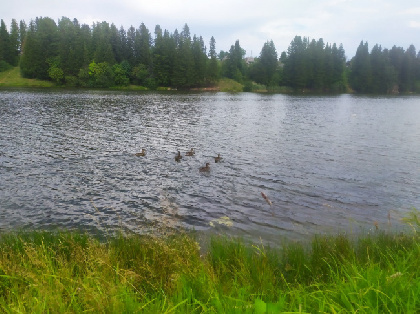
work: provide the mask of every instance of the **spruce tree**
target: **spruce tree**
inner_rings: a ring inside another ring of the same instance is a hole
[[[53,57],[56,57],[58,53],[58,47],[59,39],[57,25],[51,18],[36,18],[35,21],[31,21],[22,49],[22,53],[20,66],[22,75],[28,78],[49,79],[49,72],[48,74],[49,67],[48,60]]]
[[[278,58],[275,46],[272,40],[265,43],[262,49],[260,54],[259,61],[261,65],[263,76],[263,78],[261,82],[267,86],[271,85],[275,85],[279,82],[274,82],[274,77],[278,67]]]
[[[19,34],[19,27],[17,21],[14,19],[12,19],[10,30],[10,37],[9,35],[10,41],[10,47],[12,55],[13,56],[11,60],[12,61],[11,65],[16,66],[18,65],[20,47]]]
[[[174,36],[175,41],[179,41],[177,46],[174,63],[174,72],[172,78],[172,83],[177,87],[183,88],[192,86],[194,83],[194,75],[193,70],[194,63],[192,53],[191,44],[191,40],[189,28],[187,24],[185,24],[183,30],[178,38],[177,31],[175,31]]]
[[[19,23],[19,45],[20,43],[19,49],[20,53],[22,50],[22,46],[25,39],[27,28],[27,26],[24,20],[21,20]]]
[[[203,39],[201,36],[199,38],[194,35],[192,45],[192,54],[194,63],[193,68],[193,80],[192,84],[198,86],[205,84],[206,75],[207,59],[206,50]]]
[[[10,36],[5,23],[4,23],[3,19],[1,19],[0,24],[0,61],[3,61],[10,65],[13,65],[15,60],[14,50],[13,48],[13,44],[11,43]]]
[[[364,93],[369,92],[371,85],[371,79],[372,81],[371,73],[370,54],[369,56],[368,43],[365,43],[362,41],[359,46],[354,57],[351,62],[351,70],[349,78],[349,82],[352,88],[357,92]]]
[[[216,42],[213,36],[212,36],[210,40],[209,51],[209,55],[210,59],[208,63],[208,68],[207,73],[209,81],[213,83],[213,82],[217,81],[219,75],[218,74],[218,66],[217,59],[216,46]]]

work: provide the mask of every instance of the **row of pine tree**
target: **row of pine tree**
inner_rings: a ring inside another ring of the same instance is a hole
[[[413,92],[420,93],[420,51],[416,54],[416,50],[413,44],[406,50],[400,47],[393,46],[390,50],[386,49],[382,49],[380,45],[376,44],[369,53],[368,43],[362,41],[357,50],[356,54],[351,63],[351,70],[349,74],[349,82],[351,87],[358,93],[398,93],[396,92],[408,93]]]
[[[78,19],[60,18],[57,23],[49,17],[39,17],[27,24],[23,21],[12,20],[9,32],[2,19],[0,29],[0,71],[19,65],[23,77],[51,80],[60,85],[90,87],[126,86],[132,84],[144,86],[152,89],[160,86],[178,88],[200,87],[213,85],[222,77],[231,78],[250,87],[252,81],[266,86],[274,90],[280,86],[286,86],[298,91],[304,90],[330,92],[343,92],[349,87],[360,93],[377,93],[420,92],[420,55],[412,44],[406,51],[402,48],[394,46],[389,51],[376,44],[369,54],[368,43],[361,42],[355,56],[347,63],[343,45],[324,43],[323,39],[316,40],[298,36],[293,39],[287,50],[283,52],[279,58],[273,41],[266,42],[262,48],[260,55],[251,62],[245,58],[245,51],[240,45],[238,40],[233,44],[228,52],[221,51],[216,54],[216,40],[211,36],[208,49],[202,37],[190,34],[189,26],[185,24],[181,32],[176,29],[172,33],[156,24],[153,35],[143,23],[137,28],[132,26],[127,30],[107,22],[95,23],[93,25],[79,24]]]

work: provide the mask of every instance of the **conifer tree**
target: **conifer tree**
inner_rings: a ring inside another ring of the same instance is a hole
[[[133,26],[129,26],[131,27],[127,30],[126,37],[126,49],[125,56],[126,54],[126,59],[130,64],[131,67],[134,67],[136,65],[135,46],[136,30]]]
[[[11,65],[13,66],[17,66],[18,64],[20,47],[19,34],[19,27],[17,21],[14,19],[12,19],[10,30],[10,37],[9,35],[10,41],[10,47],[12,56],[13,56],[11,60],[12,61]]]
[[[92,32],[92,41],[94,54],[93,55],[93,60],[98,63],[105,62],[111,66],[116,63],[114,54],[111,43],[111,32],[110,27],[108,23],[104,21],[104,22],[94,24]]]
[[[123,53],[124,45],[122,40],[120,37],[121,33],[113,23],[112,23],[110,27],[110,42],[115,60],[116,63],[121,63],[124,59],[124,51]]]
[[[236,40],[234,45],[232,45],[229,51],[227,59],[223,63],[223,72],[226,77],[233,79],[239,82],[243,82],[245,71],[245,64],[243,58],[245,54],[245,50],[242,49],[240,45],[239,40]]]
[[[371,70],[370,57],[368,47],[368,42],[365,43],[362,41],[357,49],[356,54],[351,63],[351,70],[349,80],[351,86],[356,92],[365,93],[370,91],[371,85]]]
[[[136,32],[135,43],[135,47],[136,65],[142,64],[149,70],[151,67],[151,41],[152,43],[151,34],[143,22],[140,26]]]
[[[174,72],[172,78],[172,83],[174,86],[183,88],[192,86],[194,83],[193,65],[193,61],[191,45],[191,40],[189,28],[187,24],[184,24],[183,30],[179,36],[177,36],[177,32],[175,30],[174,36],[175,42],[179,42],[176,49],[174,64]]]
[[[78,30],[77,28],[78,24],[76,24],[66,17],[62,17],[58,22],[58,35],[59,39],[58,44],[58,53],[56,61],[54,62],[54,66],[59,68],[67,75],[71,75],[75,76],[78,72],[83,63],[82,55],[78,55],[78,45],[77,40]]]
[[[49,58],[56,57],[58,53],[58,47],[59,37],[56,23],[50,18],[36,18],[36,20],[31,22],[23,46],[20,66],[22,75],[28,78],[49,79],[49,65],[47,61]]]
[[[24,20],[21,20],[19,23],[19,45],[20,43],[19,49],[20,53],[22,50],[22,46],[26,35],[27,27],[27,26]]]
[[[156,80],[156,84],[163,86],[170,86],[170,69],[169,58],[167,50],[169,38],[169,34],[165,29],[165,37],[162,33],[162,30],[159,25],[156,25],[154,34],[155,34],[154,44],[152,52],[152,59],[153,63],[154,75]]]
[[[410,45],[408,49],[405,51],[401,67],[400,82],[400,88],[401,92],[410,92],[415,90],[416,67],[416,50],[414,45]]]
[[[219,74],[218,73],[218,65],[217,61],[216,44],[215,38],[212,36],[210,40],[209,51],[209,55],[210,59],[208,63],[208,69],[207,71],[209,82],[215,82],[218,78]]]
[[[193,73],[192,84],[198,86],[205,84],[206,75],[207,59],[206,50],[203,39],[201,36],[199,38],[194,35],[191,49],[194,63],[193,67]]]
[[[0,24],[0,61],[3,61],[10,65],[14,65],[15,63],[15,55],[12,42],[8,31],[6,25],[3,20],[4,19],[1,19]]]
[[[305,38],[302,40],[301,36],[295,36],[288,48],[287,53],[287,57],[284,63],[284,73],[287,85],[296,88],[301,89],[305,87],[307,82],[308,73],[307,68],[307,63],[305,59],[305,52],[307,48],[307,44],[308,40]]]
[[[262,49],[260,54],[259,61],[261,65],[263,76],[261,83],[267,85],[267,86],[271,85],[275,85],[279,82],[275,82],[274,77],[277,71],[278,65],[278,58],[275,46],[272,40],[265,43]]]

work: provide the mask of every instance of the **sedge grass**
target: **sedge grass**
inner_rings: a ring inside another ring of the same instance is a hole
[[[418,234],[389,234],[380,232],[363,236],[355,240],[343,235],[327,237],[315,237],[309,245],[293,243],[276,248],[247,244],[242,240],[216,236],[209,239],[207,252],[202,252],[195,235],[181,233],[165,237],[137,236],[120,236],[102,242],[86,234],[63,232],[35,232],[5,233],[0,236],[0,307],[3,312],[43,313],[48,312],[92,312],[115,313],[125,312],[166,313],[250,313],[304,312],[311,313],[323,312],[400,313],[415,313],[420,307],[420,243]]]

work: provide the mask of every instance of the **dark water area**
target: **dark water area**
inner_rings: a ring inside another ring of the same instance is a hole
[[[389,228],[388,213],[393,229],[400,225],[399,220],[413,207],[420,208],[420,97],[370,97],[346,95],[334,96],[295,96],[242,93],[238,94],[218,93],[151,93],[86,91],[0,90],[0,230],[61,228],[96,229],[109,232],[120,230],[145,233],[168,227],[180,227],[202,231],[212,231],[271,241],[281,238],[298,239],[309,235],[371,229],[376,222],[381,229]],[[202,173],[197,170],[210,161],[210,173]],[[184,156],[179,164],[174,158],[178,149]],[[196,155],[190,158],[183,154],[194,147]],[[145,157],[134,156],[143,148],[148,152]],[[218,164],[213,161],[218,152],[223,158]],[[261,195],[265,193],[271,202],[271,207]]]

